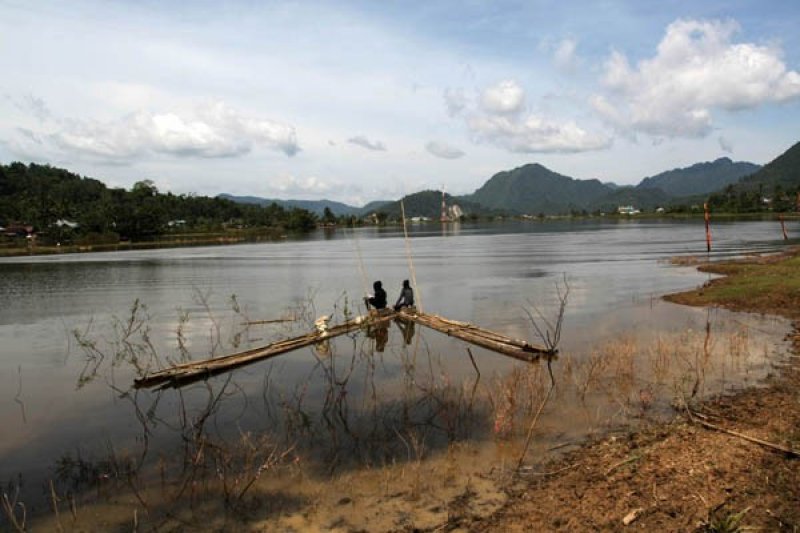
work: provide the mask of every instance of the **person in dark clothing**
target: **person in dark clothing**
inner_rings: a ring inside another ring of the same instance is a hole
[[[403,307],[410,307],[414,306],[414,299],[413,290],[410,286],[409,280],[403,280],[402,287],[400,295],[394,307],[395,311],[396,311]]]
[[[365,299],[366,304],[368,309],[370,305],[379,310],[386,308],[387,302],[387,295],[385,291],[382,287],[382,281],[375,281],[373,285],[374,295]]]

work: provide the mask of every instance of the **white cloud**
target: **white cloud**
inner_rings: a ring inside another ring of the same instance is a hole
[[[279,192],[283,195],[299,195],[305,197],[309,195],[316,195],[325,194],[334,190],[342,184],[333,183],[313,176],[305,178],[301,178],[291,175],[285,175],[270,180],[268,187],[270,190]]]
[[[516,82],[512,80],[506,80],[498,83],[485,89],[481,95],[481,105],[484,111],[495,114],[514,114],[523,110],[525,103],[525,92],[521,86]]]
[[[241,156],[261,147],[284,152],[289,157],[299,151],[295,130],[291,126],[267,120],[244,116],[221,102],[216,102],[198,107],[191,113],[138,111],[112,121],[105,122],[80,119],[67,119],[57,120],[55,129],[48,132],[28,132],[25,136],[29,141],[35,138],[42,149],[87,156],[110,161],[123,161],[149,153],[164,154],[176,157],[218,158]]]
[[[455,147],[439,141],[430,141],[425,146],[426,150],[434,156],[445,159],[457,159],[462,157],[466,154],[461,150]]]
[[[508,117],[484,114],[472,116],[468,120],[468,126],[477,141],[495,144],[515,153],[573,153],[608,148],[611,144],[611,139],[604,134],[588,132],[573,121],[554,122],[532,114],[520,120]]]
[[[610,146],[612,141],[610,137],[602,133],[591,132],[581,127],[573,120],[559,120],[532,113],[526,113],[525,91],[517,82],[505,80],[491,86],[481,92],[477,103],[466,102],[463,114],[465,123],[475,142],[492,144],[515,153],[572,153],[603,149]]]
[[[577,43],[574,39],[568,38],[564,38],[555,49],[553,55],[553,60],[555,65],[559,70],[566,71],[570,71],[576,67],[578,61],[576,53]]]
[[[379,141],[372,141],[363,135],[359,135],[348,139],[347,142],[361,147],[373,151],[385,151],[386,147],[383,142]]]
[[[732,111],[756,107],[765,103],[786,101],[800,96],[800,73],[788,71],[777,48],[749,43],[735,43],[731,40],[740,27],[732,21],[677,20],[668,26],[654,57],[641,61],[633,68],[623,54],[614,51],[606,61],[603,82],[609,94],[593,96],[590,101],[598,114],[616,127],[658,136],[677,137],[701,137],[710,133],[713,125],[713,112],[718,109]]]

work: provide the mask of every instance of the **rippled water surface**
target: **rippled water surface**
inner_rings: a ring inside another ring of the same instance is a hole
[[[317,471],[373,466],[409,452],[406,428],[431,423],[427,451],[457,440],[491,440],[504,431],[503,391],[511,388],[523,364],[475,347],[469,348],[480,372],[482,403],[465,403],[476,374],[464,343],[418,327],[410,333],[392,323],[383,351],[376,351],[376,338],[360,334],[339,338],[328,347],[308,348],[243,368],[181,391],[131,391],[136,372],[172,361],[229,353],[307,331],[316,316],[331,313],[334,322],[363,311],[360,301],[372,280],[381,279],[392,301],[399,293],[401,281],[411,277],[404,239],[398,228],[321,231],[306,239],[265,244],[2,259],[0,269],[0,482],[22,479],[29,502],[42,498],[44,481],[64,473],[66,463],[108,456],[108,449],[125,450],[137,457],[171,452],[186,436],[174,420],[196,417],[214,401],[213,433],[223,439],[244,432],[270,430],[277,439],[303,443],[294,449]],[[410,245],[419,303],[425,311],[477,324],[513,337],[537,341],[525,310],[536,308],[552,318],[557,302],[556,285],[570,290],[559,359],[552,363],[563,392],[542,420],[551,441],[573,438],[635,415],[635,410],[668,405],[677,390],[710,394],[755,381],[767,372],[786,326],[781,320],[685,308],[661,302],[660,295],[700,284],[710,277],[689,267],[671,266],[669,258],[680,255],[706,256],[702,222],[625,221],[621,222],[526,222],[483,225],[411,226]],[[785,245],[776,222],[715,223],[712,259],[779,250]],[[459,389],[455,423],[442,416],[441,402],[454,394],[449,387]],[[295,321],[245,325],[250,322],[291,318]]]

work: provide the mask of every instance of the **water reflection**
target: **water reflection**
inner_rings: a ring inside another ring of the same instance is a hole
[[[129,497],[126,510],[143,504],[168,513],[158,502],[191,502],[180,518],[188,521],[203,497],[239,505],[268,485],[270,494],[284,493],[286,509],[303,508],[329,475],[399,475],[392,466],[421,465],[444,453],[474,467],[467,450],[482,457],[510,453],[512,464],[550,383],[545,367],[517,363],[434,332],[395,322],[369,335],[355,334],[216,377],[183,390],[131,391],[132,378],[156,367],[251,348],[310,331],[317,316],[331,314],[335,323],[357,313],[359,277],[351,236],[337,233],[331,239],[231,247],[0,261],[0,337],[0,390],[10,391],[0,409],[0,480],[24,487],[20,496],[32,512],[50,510],[49,479],[62,499],[110,497],[119,489]],[[623,424],[670,413],[672,404],[754,383],[766,373],[787,325],[777,320],[682,308],[658,301],[658,294],[701,283],[706,276],[655,261],[676,253],[692,253],[693,224],[570,225],[567,229],[535,223],[498,232],[468,225],[443,238],[438,227],[412,229],[414,259],[428,311],[484,326],[515,338],[535,340],[523,308],[530,300],[546,313],[558,306],[552,283],[566,272],[571,288],[561,358],[552,365],[557,388],[537,424],[529,461],[548,447]],[[358,230],[366,270],[377,279],[407,279],[405,250],[397,228]],[[717,232],[718,256],[775,248],[771,229],[755,225],[723,227]],[[292,492],[302,478],[306,492]]]
[[[538,458],[543,449],[606,428],[667,415],[676,401],[685,403],[696,397],[720,393],[764,376],[774,349],[774,334],[785,326],[782,321],[753,317],[751,325],[729,312],[700,310],[687,316],[669,303],[638,304],[631,312],[668,327],[613,334],[584,345],[588,351],[568,352],[551,364],[513,364],[504,372],[485,371],[497,354],[476,350],[475,369],[459,376],[468,355],[434,353],[424,348],[434,343],[438,333],[417,332],[422,348],[417,352],[401,333],[379,351],[376,339],[358,333],[331,341],[325,358],[312,349],[304,355],[305,379],[286,382],[284,361],[273,361],[232,372],[183,389],[148,392],[105,383],[128,407],[127,423],[138,430],[134,440],[109,440],[105,450],[66,452],[53,466],[55,489],[65,501],[107,499],[118,492],[133,497],[131,505],[149,509],[153,524],[179,516],[187,524],[199,527],[211,512],[197,503],[214,501],[231,511],[246,508],[265,486],[289,499],[283,512],[308,506],[313,498],[294,489],[298,479],[317,479],[320,489],[329,477],[347,472],[391,472],[394,466],[405,463],[414,467],[468,443],[506,449],[517,461],[526,447],[532,419],[536,418],[536,440],[530,455]],[[134,321],[106,346],[125,348],[103,358],[99,375],[128,370],[136,374],[155,362],[147,359],[145,328]]]

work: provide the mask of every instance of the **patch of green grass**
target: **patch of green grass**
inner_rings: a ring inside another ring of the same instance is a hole
[[[734,262],[701,266],[701,270],[725,275],[725,277],[713,280],[698,289],[668,296],[667,300],[690,305],[719,305],[738,310],[772,313],[793,317],[800,316],[800,254],[776,259],[757,258],[746,262]]]
[[[702,531],[710,533],[738,533],[747,529],[742,523],[743,517],[750,511],[749,507],[738,513],[730,513],[715,517],[710,518],[704,525]]]

